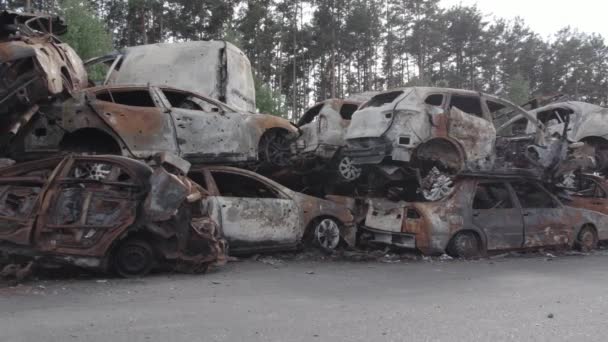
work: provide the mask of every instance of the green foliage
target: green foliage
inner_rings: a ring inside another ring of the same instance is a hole
[[[530,86],[528,81],[520,74],[515,74],[511,79],[509,83],[508,92],[508,98],[514,103],[520,105],[528,101],[530,97]]]
[[[256,107],[260,113],[275,115],[276,116],[288,118],[287,113],[287,108],[285,103],[284,96],[277,92],[272,91],[269,86],[268,86],[262,82],[256,77],[254,81],[255,81],[256,98]]]
[[[79,0],[62,0],[60,3],[60,11],[65,20],[68,25],[68,32],[60,38],[71,46],[72,46],[78,54],[84,60],[105,54],[112,50],[112,40],[110,34],[106,31],[104,23],[98,18],[90,6],[88,2]],[[104,76],[104,71],[101,66],[89,71],[89,78],[94,79],[102,79]]]

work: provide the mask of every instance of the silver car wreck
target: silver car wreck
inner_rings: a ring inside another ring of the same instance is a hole
[[[283,165],[289,161],[289,147],[284,141],[290,135],[296,136],[297,129],[288,121],[275,116],[242,112],[208,97],[187,91],[161,86],[106,86],[86,89],[76,94],[74,98],[60,103],[56,103],[34,117],[28,126],[20,131],[9,151],[13,159],[33,158],[63,151],[92,152],[122,155],[142,159],[149,159],[162,151],[177,155],[194,164],[210,163],[253,164],[259,162],[271,165]]]
[[[608,166],[608,109],[589,103],[574,101],[554,103],[537,109],[531,112],[536,118],[546,126],[549,134],[562,134],[565,125],[568,125],[566,133],[567,137],[570,142],[582,142],[586,143],[595,149],[596,164],[597,170],[605,170]],[[528,120],[526,128],[527,133],[534,131],[534,124]]]
[[[211,216],[221,227],[225,237],[229,243],[231,253],[246,253],[291,250],[299,248],[303,244],[312,244],[326,251],[333,251],[341,245],[355,247],[356,229],[353,214],[338,198],[334,201],[320,199],[293,191],[269,179],[251,171],[225,166],[194,168],[188,176],[204,188]]]
[[[189,90],[204,95],[238,109],[251,112],[256,112],[255,89],[251,67],[249,60],[242,51],[229,42],[223,41],[191,41],[189,42],[165,43],[128,47],[104,56],[92,59],[86,62],[87,66],[103,63],[108,66],[107,73],[102,85],[141,84],[155,84]]]
[[[349,182],[357,179],[361,174],[361,169],[352,163],[351,159],[343,155],[342,150],[346,144],[344,137],[349,125],[353,114],[363,102],[338,99],[329,99],[313,106],[303,115],[296,125],[299,129],[301,135],[292,143],[291,150],[294,161],[300,170],[307,171],[318,169],[326,169],[326,165],[330,164],[329,168],[339,176],[338,180]]]
[[[420,166],[426,162],[437,164],[454,171],[490,169],[493,165],[493,151],[496,135],[493,123],[493,116],[500,111],[525,111],[510,103],[492,96],[471,91],[453,89],[414,87],[393,90],[376,95],[356,112],[346,135],[348,146],[347,155],[351,156],[356,165],[379,164],[385,161],[403,162]]]

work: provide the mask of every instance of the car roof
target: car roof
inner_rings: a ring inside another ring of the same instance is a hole
[[[202,97],[211,102],[226,108],[227,109],[232,112],[240,112],[235,109],[224,103],[203,94],[201,94],[191,91],[183,89],[176,88],[171,86],[164,85],[132,84],[114,84],[110,85],[101,85],[88,88],[81,90],[84,92],[89,92],[96,93],[105,90],[127,90],[142,89],[146,89],[150,87],[154,87],[158,88],[162,90],[171,90],[179,92],[185,92]],[[241,110],[242,113],[245,110]]]

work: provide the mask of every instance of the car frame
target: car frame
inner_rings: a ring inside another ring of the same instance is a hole
[[[75,266],[102,271],[112,270],[124,277],[144,275],[161,264],[170,263],[175,269],[202,272],[215,263],[225,261],[225,243],[217,226],[202,209],[200,192],[187,178],[167,172],[163,165],[153,169],[144,163],[120,156],[69,155],[18,164],[0,169],[0,249],[3,253],[46,263],[70,264]]]
[[[381,199],[370,199],[368,212],[364,223],[360,228],[363,240],[385,244],[403,248],[416,249],[425,254],[434,255],[446,253],[455,257],[473,257],[485,254],[490,251],[563,246],[590,249],[595,247],[594,241],[608,239],[608,215],[586,209],[576,208],[564,204],[536,180],[523,178],[501,177],[486,175],[466,175],[458,178],[450,195],[437,202],[393,202]],[[594,239],[588,240],[590,234]]]
[[[418,167],[428,161],[458,173],[464,171],[487,171],[494,167],[494,148],[496,133],[493,123],[496,117],[516,114],[528,115],[526,111],[508,101],[494,96],[473,91],[445,88],[413,87],[390,90],[376,95],[355,113],[346,135],[348,146],[346,153],[357,165],[377,165],[385,161],[412,164]]]
[[[341,181],[350,182],[356,180],[361,174],[361,169],[352,163],[350,158],[342,154],[342,150],[346,146],[345,135],[353,114],[364,101],[359,100],[329,99],[318,103],[308,109],[296,124],[300,133],[299,137],[291,143],[292,159],[298,166],[303,166],[304,170],[322,168],[334,171]]]
[[[141,159],[149,159],[159,153],[165,152],[177,155],[194,164],[217,163],[245,164],[264,163],[272,165],[286,165],[289,161],[289,147],[285,141],[289,135],[297,135],[297,130],[288,120],[275,116],[238,111],[218,101],[202,95],[169,87],[144,85],[118,85],[88,88],[80,92],[75,98],[44,109],[44,115],[38,113],[15,140],[10,152],[12,159],[35,158],[62,151],[90,152],[121,155]]]
[[[317,198],[296,192],[252,171],[226,166],[206,166],[204,167],[195,167],[189,172],[189,177],[205,188],[212,218],[221,226],[224,236],[230,245],[230,252],[238,254],[293,250],[310,243],[326,251],[333,251],[343,243],[354,248],[356,236],[356,226],[352,211],[337,199],[333,201]]]

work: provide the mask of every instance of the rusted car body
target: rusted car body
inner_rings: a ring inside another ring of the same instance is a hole
[[[123,155],[140,159],[148,159],[161,152],[168,152],[179,156],[194,164],[211,163],[245,163],[266,162],[273,165],[283,163],[289,158],[288,146],[279,141],[289,135],[295,135],[297,130],[289,121],[275,116],[240,112],[222,103],[199,94],[167,87],[143,86],[104,86],[83,90],[73,98],[45,109],[43,115],[36,115],[11,146],[12,159],[34,158],[62,151],[92,152]]]
[[[509,102],[493,96],[472,91],[442,88],[415,87],[392,90],[376,95],[354,114],[346,135],[348,145],[347,154],[352,157],[355,164],[367,164],[376,165],[386,161],[416,164],[430,162],[458,172],[466,170],[490,170],[493,166],[496,133],[493,123],[493,118],[505,112],[520,112],[523,116],[527,114],[524,110]]]
[[[304,170],[308,170],[331,164],[331,169],[336,170],[340,180],[347,181],[353,181],[361,175],[361,169],[353,164],[350,158],[342,155],[341,151],[346,145],[344,137],[351,120],[352,115],[363,102],[339,99],[329,99],[313,106],[304,114],[297,124],[301,135],[291,144],[292,159]]]
[[[5,147],[10,140],[32,117],[38,110],[37,105],[41,102],[46,102],[51,98],[63,96],[86,87],[88,83],[86,70],[81,59],[71,47],[58,39],[54,34],[64,34],[68,28],[60,17],[47,15],[1,11],[0,19],[0,147]]]
[[[269,179],[251,171],[225,166],[193,168],[188,176],[206,189],[210,215],[221,227],[225,237],[229,241],[231,253],[248,253],[266,251],[275,251],[296,249],[303,244],[312,243],[325,250],[334,250],[343,242],[348,246],[355,246],[356,229],[353,214],[346,206],[336,201],[325,200],[305,195],[291,190]]]
[[[189,90],[204,95],[238,109],[251,112],[256,112],[255,89],[251,67],[249,60],[242,51],[227,41],[192,41],[190,42],[166,43],[137,46],[124,48],[111,54],[93,59],[86,62],[87,66],[93,65],[97,63],[104,63],[109,67],[103,85],[140,84],[156,84]]]
[[[102,271],[113,270],[124,276],[137,276],[145,274],[160,263],[169,263],[180,270],[203,271],[210,265],[224,260],[225,246],[220,230],[203,209],[201,189],[184,177],[170,173],[160,166],[154,170],[141,162],[120,156],[83,156],[69,155],[13,165],[0,170],[0,250],[8,254],[56,263],[64,263]]]
[[[362,227],[363,239],[405,248],[417,249],[425,254],[439,254],[446,253],[458,257],[470,257],[496,250],[508,250],[548,246],[577,246],[585,249],[594,248],[593,241],[608,239],[608,216],[599,212],[567,206],[536,181],[519,178],[501,178],[494,176],[469,176],[460,177],[455,183],[453,192],[442,200],[435,202],[392,202],[382,199],[371,199],[366,219]],[[590,234],[594,239],[587,239]]]
[[[575,101],[568,101],[555,103],[539,108],[531,112],[536,118],[546,126],[549,134],[562,134],[565,125],[568,124],[567,133],[568,140],[572,142],[584,142],[595,148],[598,169],[602,170],[608,167],[608,109],[603,107],[588,103]],[[533,123],[528,121],[526,128],[526,132],[533,132],[535,127]]]

